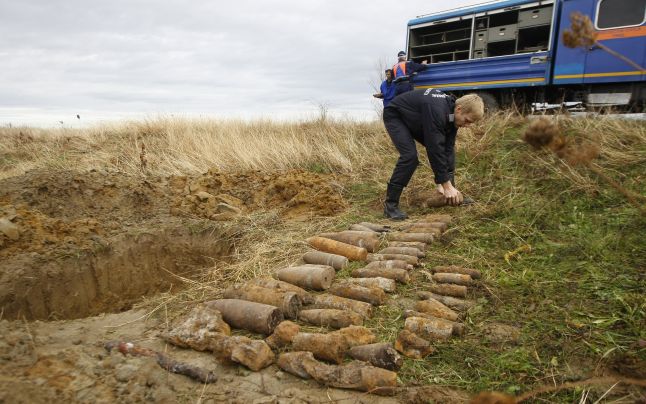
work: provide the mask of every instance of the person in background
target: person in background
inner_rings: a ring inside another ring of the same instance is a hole
[[[415,141],[425,146],[438,189],[444,196],[448,204],[455,206],[462,204],[465,199],[454,185],[455,157],[454,147],[458,128],[468,126],[484,117],[484,105],[482,100],[477,94],[469,94],[457,99],[436,89],[418,89],[399,95],[384,109],[383,118],[386,129],[400,155],[387,186],[386,198],[384,204],[384,216],[394,220],[404,220],[408,216],[399,209],[399,202],[402,191],[408,184],[419,163]]]
[[[407,53],[401,50],[398,54],[398,62],[393,67],[394,80],[396,85],[395,96],[413,90],[413,77],[419,72],[429,68],[426,59],[422,63],[418,63],[411,61],[407,61]]]
[[[393,82],[393,71],[390,69],[385,69],[385,75],[386,79],[381,83],[380,88],[380,93],[373,94],[373,97],[383,99],[383,104],[384,108],[387,107],[390,102],[395,96],[395,85]]]

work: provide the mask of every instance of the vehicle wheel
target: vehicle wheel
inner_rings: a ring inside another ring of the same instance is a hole
[[[497,100],[491,93],[485,92],[476,93],[483,99],[485,110],[485,114],[494,114],[500,110],[499,104]]]

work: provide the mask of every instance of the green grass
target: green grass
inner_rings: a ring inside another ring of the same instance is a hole
[[[550,384],[582,379],[610,372],[628,377],[643,378],[646,372],[646,349],[638,345],[646,339],[646,265],[645,218],[619,194],[582,169],[576,171],[587,179],[586,188],[574,183],[564,174],[568,171],[552,156],[531,150],[520,139],[523,127],[513,125],[497,133],[499,138],[479,150],[476,158],[464,149],[458,159],[458,187],[479,201],[476,207],[438,210],[458,217],[444,240],[430,248],[426,265],[457,264],[480,269],[485,277],[470,297],[480,301],[465,320],[468,325],[467,336],[436,345],[437,352],[424,360],[406,360],[399,377],[406,384],[441,384],[471,391],[494,390],[515,394]],[[366,324],[377,333],[380,340],[394,340],[403,323],[400,307],[387,307]],[[380,217],[374,206],[382,194],[371,181],[350,187],[352,201],[372,210],[373,219]],[[521,330],[518,341],[499,342],[490,341],[485,327],[492,323],[511,325]],[[634,189],[645,189],[642,163],[635,163],[622,166],[623,179]],[[571,389],[558,393],[541,395],[541,399],[557,402],[579,401],[582,391]],[[424,288],[424,277],[417,276],[412,284],[400,289],[400,297],[415,298],[415,290]],[[504,255],[524,245],[531,245],[531,251],[521,251],[506,260]],[[642,142],[632,144],[642,155],[646,155],[646,145]],[[591,392],[589,398],[600,397],[610,385]],[[428,213],[416,207],[406,207],[411,214]],[[428,180],[418,170],[412,182]]]

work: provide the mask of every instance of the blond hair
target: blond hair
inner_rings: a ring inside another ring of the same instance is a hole
[[[473,118],[477,120],[483,118],[484,114],[484,103],[481,97],[476,94],[471,93],[463,96],[457,99],[455,103],[456,106],[460,106],[463,112]]]

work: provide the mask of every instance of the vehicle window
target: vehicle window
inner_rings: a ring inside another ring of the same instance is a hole
[[[646,0],[600,0],[597,16],[597,28],[602,29],[630,26],[641,25],[644,21],[646,10]]]

